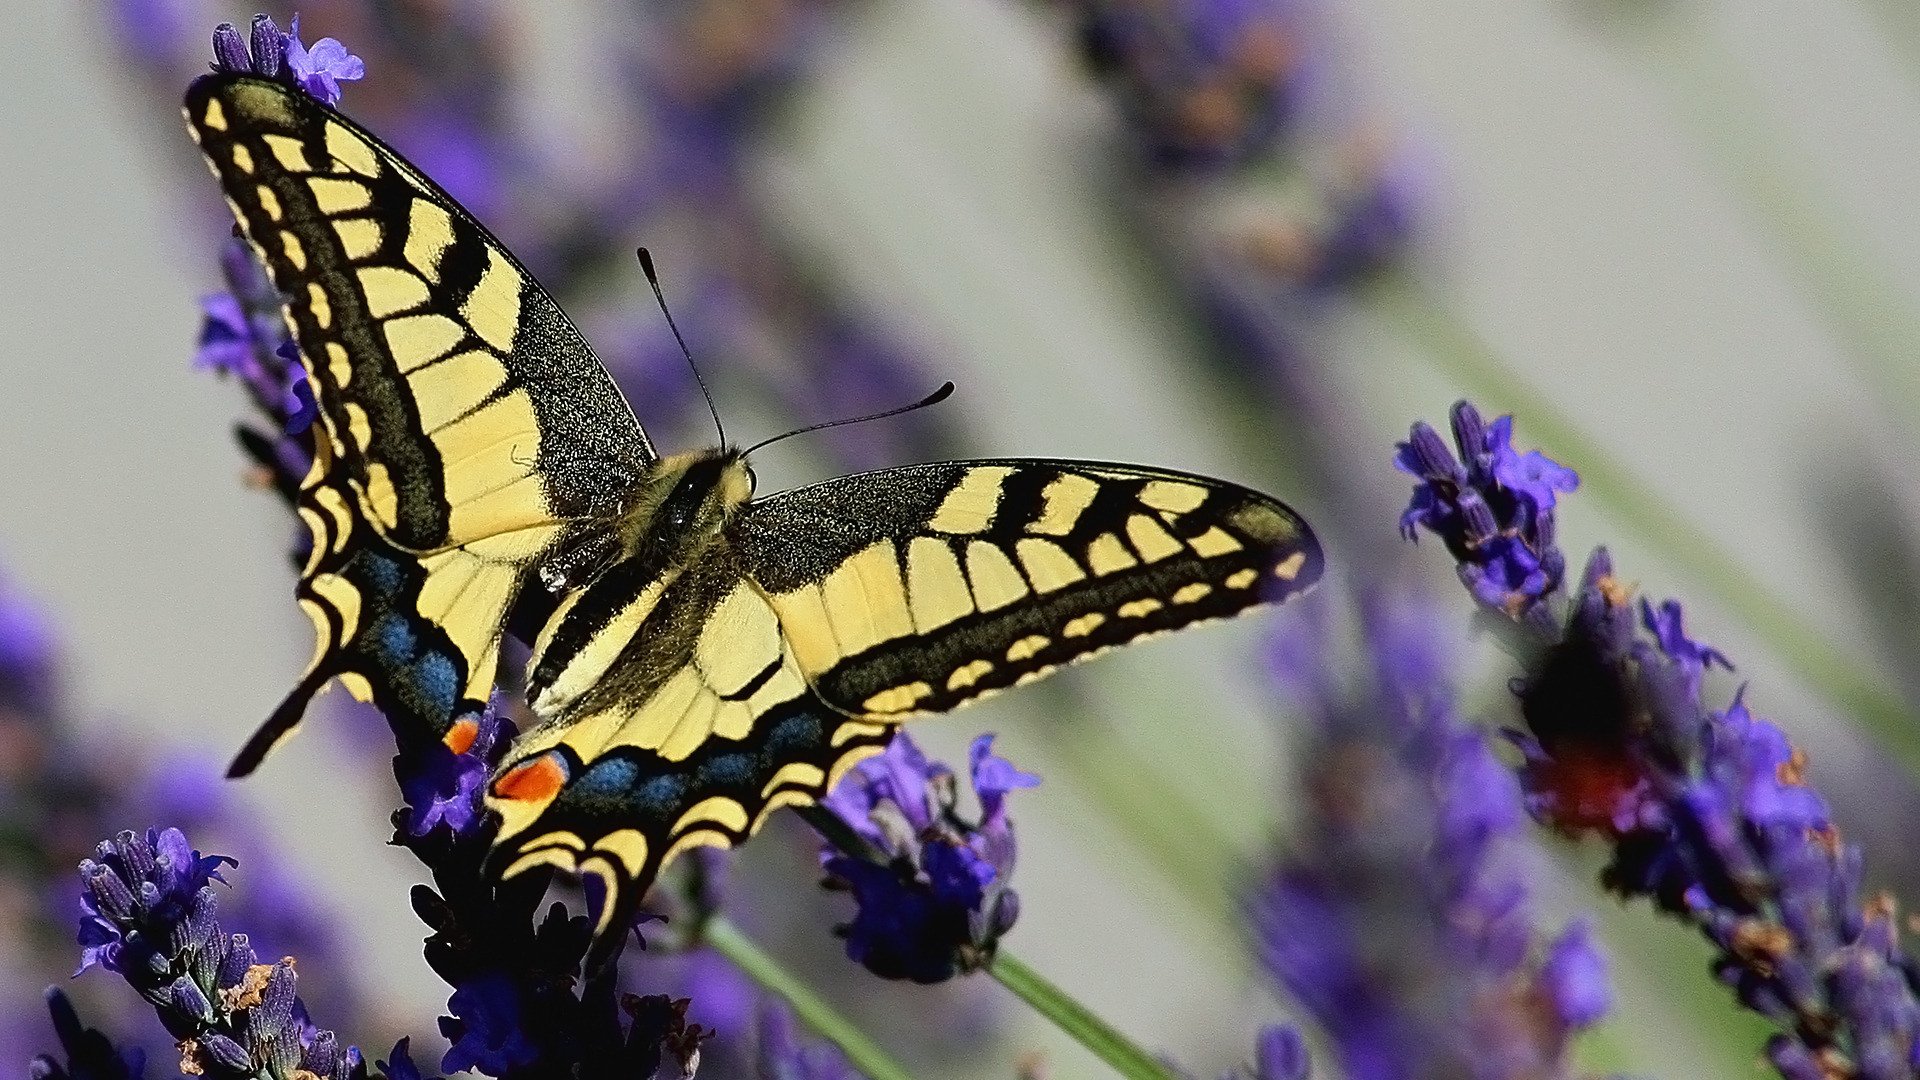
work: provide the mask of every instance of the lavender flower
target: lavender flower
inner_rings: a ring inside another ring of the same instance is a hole
[[[103,1032],[84,1026],[67,996],[57,989],[49,988],[44,995],[64,1060],[49,1054],[37,1055],[28,1067],[29,1080],[143,1080],[146,1060],[144,1051],[136,1047],[123,1048],[115,1045]]]
[[[1276,660],[1285,687],[1315,723],[1316,744],[1305,767],[1310,781],[1310,817],[1292,855],[1279,861],[1251,902],[1251,913],[1265,967],[1325,1030],[1345,1074],[1359,1080],[1459,1073],[1491,1078],[1571,1077],[1567,1051],[1573,1036],[1599,1020],[1609,1002],[1604,963],[1579,922],[1550,938],[1537,927],[1529,907],[1521,793],[1512,775],[1497,761],[1484,735],[1458,718],[1430,624],[1378,603],[1363,615],[1373,660],[1370,686],[1344,693],[1326,673],[1334,666],[1299,641],[1283,639]],[[1273,1060],[1290,1060],[1276,1041]]]
[[[182,1049],[182,1071],[238,1080],[266,1072],[285,1078],[297,1069],[328,1080],[358,1080],[367,1074],[357,1048],[341,1047],[333,1033],[314,1029],[296,995],[297,980],[291,956],[271,965],[258,963],[247,935],[225,933],[216,917],[217,899],[211,885],[234,860],[198,853],[178,829],[150,829],[143,839],[128,831],[97,847],[95,858],[82,861],[81,971],[97,966],[118,973],[149,1002]]]
[[[299,18],[295,15],[285,41],[285,64],[293,82],[311,96],[329,106],[336,105],[341,98],[340,80],[357,81],[365,76],[365,65],[361,58],[349,52],[341,42],[331,37],[322,38],[310,49],[301,42],[299,36]]]
[[[1418,478],[1414,495],[1400,522],[1402,534],[1414,541],[1422,528],[1440,537],[1458,562],[1461,579],[1479,602],[1518,621],[1531,618],[1542,598],[1559,588],[1566,563],[1555,542],[1554,511],[1557,494],[1576,490],[1578,476],[1535,450],[1522,455],[1511,446],[1512,418],[1504,415],[1488,426],[1470,403],[1460,402],[1452,412],[1453,434],[1460,456],[1457,460],[1433,428],[1421,421],[1413,425],[1409,441],[1398,444],[1395,467]]]
[[[1706,705],[1705,676],[1710,667],[1732,667],[1724,653],[1688,637],[1678,601],[1635,604],[1604,548],[1594,552],[1575,594],[1565,595],[1556,576],[1495,606],[1523,621],[1533,643],[1526,675],[1515,684],[1526,731],[1507,733],[1525,758],[1520,772],[1529,811],[1542,822],[1572,834],[1597,833],[1614,845],[1602,882],[1625,897],[1647,897],[1663,912],[1691,923],[1719,950],[1714,971],[1744,1005],[1780,1025],[1766,1052],[1783,1077],[1908,1078],[1920,1056],[1920,969],[1902,947],[1892,899],[1863,895],[1863,854],[1841,838],[1826,801],[1807,783],[1805,758],[1775,725],[1751,713],[1743,688],[1724,709]],[[1464,401],[1455,407],[1456,435],[1469,464],[1457,466],[1423,424],[1396,461],[1423,478],[1408,517],[1446,537],[1477,600],[1489,604],[1482,567],[1488,537],[1519,536],[1535,551],[1552,551],[1551,513],[1556,494],[1572,490],[1571,473],[1540,457],[1514,455],[1505,430],[1479,430],[1477,413]]]
[[[823,801],[824,807],[848,826],[886,861],[871,861],[824,845],[821,858],[831,886],[851,891],[857,904],[855,919],[837,930],[846,939],[848,956],[881,977],[933,984],[986,965],[996,944],[1018,917],[1018,897],[1009,885],[1016,847],[1005,798],[1013,790],[1037,785],[1040,780],[992,753],[992,734],[976,737],[970,749],[971,775],[983,811],[977,823],[959,817],[954,773],[943,764],[929,761],[903,731],[880,756],[859,763]]]
[[[334,38],[322,38],[310,49],[300,41],[298,16],[294,18],[290,32],[282,33],[269,15],[255,15],[246,39],[232,23],[220,23],[213,34],[214,70],[247,72],[294,85],[325,105],[335,106],[341,98],[340,80],[355,81],[365,76],[364,62]]]
[[[514,725],[502,715],[497,700],[480,715],[457,723],[446,740],[428,747],[419,762],[401,778],[401,792],[407,803],[404,831],[412,837],[423,837],[437,827],[444,826],[457,836],[471,835],[483,822],[483,788],[492,768],[514,735]]]

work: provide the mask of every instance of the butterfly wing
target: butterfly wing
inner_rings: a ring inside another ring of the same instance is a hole
[[[287,315],[342,471],[372,527],[397,549],[440,552],[502,533],[609,516],[656,456],[628,406],[577,330],[514,257],[448,195],[370,133],[296,89],[251,75],[223,73],[201,77],[188,91],[185,108],[191,131],[220,182],[242,231],[286,299]]]
[[[513,594],[529,533],[505,534],[423,559],[393,547],[364,523],[325,443],[319,443],[315,460],[298,493],[294,505],[310,536],[310,546],[295,594],[317,631],[314,656],[296,686],[235,759],[229,775],[244,776],[295,729],[314,695],[332,679],[339,679],[357,699],[377,704],[403,743],[443,737],[458,716],[482,710],[492,689],[506,604]]]
[[[307,700],[332,677],[380,703],[398,732],[440,733],[465,702],[484,701],[493,681],[502,624],[529,567],[609,518],[655,455],[630,410],[587,345],[545,291],[481,225],[416,169],[360,127],[293,88],[245,74],[214,74],[194,82],[184,105],[190,129],[221,184],[238,224],[286,300],[286,315],[320,408],[322,460],[298,501],[316,544],[298,595],[319,629],[320,647],[312,668],[234,764],[242,774],[295,725]]]
[[[605,928],[624,925],[655,875],[677,855],[700,845],[732,846],[754,833],[779,806],[815,802],[854,762],[883,748],[892,729],[854,720],[821,705],[811,693],[772,609],[723,542],[683,567],[660,570],[634,562],[616,564],[557,611],[538,645],[528,694],[548,721],[519,740],[488,787],[487,802],[502,820],[490,869],[504,879],[544,865],[595,879],[602,892],[598,928],[601,949],[613,947]]]
[[[807,681],[825,703],[851,716],[884,723],[945,710],[1127,642],[1286,599],[1313,584],[1323,571],[1322,549],[1303,520],[1288,507],[1258,492],[1222,481],[1128,465],[1036,460],[921,464],[846,477],[751,504],[731,532],[743,569],[772,605]]]

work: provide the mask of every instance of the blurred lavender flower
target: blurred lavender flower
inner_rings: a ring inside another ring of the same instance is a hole
[[[79,936],[82,952],[81,972],[94,965],[119,974],[152,1005],[168,1032],[180,1043],[182,1072],[239,1080],[265,1072],[287,1077],[297,1069],[327,1080],[356,1080],[367,1075],[357,1048],[342,1047],[332,1033],[314,1028],[296,994],[297,981],[291,956],[271,965],[258,963],[246,934],[226,934],[216,917],[217,901],[211,882],[224,880],[218,872],[234,860],[195,851],[180,830],[155,828],[142,837],[125,830],[80,864],[83,915]]]
[[[904,731],[880,755],[862,762],[846,775],[822,803],[885,860],[872,861],[825,844],[821,856],[830,886],[852,892],[857,905],[854,921],[839,928],[850,958],[881,977],[933,984],[986,965],[996,944],[1018,917],[1018,896],[1009,886],[1016,848],[1005,797],[1013,790],[1035,786],[1040,780],[992,753],[993,735],[983,733],[970,746],[970,771],[983,813],[971,823],[958,816],[955,776],[945,764],[929,761]]]
[[[1252,1065],[1248,1068],[1232,1070],[1222,1074],[1219,1080],[1310,1080],[1312,1073],[1310,1056],[1304,1040],[1298,1030],[1288,1025],[1277,1024],[1264,1027],[1256,1040]],[[1179,1076],[1191,1080],[1191,1074],[1170,1063],[1169,1068]]]
[[[0,710],[17,710],[24,713],[43,713],[52,708],[58,667],[56,637],[44,612],[20,594],[4,577],[0,575]]]
[[[1304,71],[1298,0],[1264,3],[1245,0],[1213,0],[1159,5],[1127,0],[1077,0],[1066,5],[1077,19],[1082,55],[1094,72],[1109,80],[1122,113],[1151,160],[1168,165],[1217,165],[1235,162],[1263,150],[1284,131],[1295,110]]]
[[[1322,23],[1326,12],[1310,0],[1055,0],[1054,6],[1072,22],[1083,58],[1115,99],[1126,156],[1138,167],[1116,171],[1119,216],[1156,252],[1193,300],[1197,331],[1218,345],[1206,358],[1272,401],[1287,438],[1273,447],[1329,507],[1327,520],[1372,520],[1381,495],[1347,464],[1372,450],[1356,438],[1339,380],[1327,376],[1317,356],[1329,302],[1357,291],[1394,267],[1411,246],[1430,184],[1429,172],[1376,122],[1353,118],[1351,103],[1360,100]],[[1368,532],[1345,538],[1350,562],[1367,563],[1379,555]]]
[[[1315,748],[1308,754],[1309,818],[1292,854],[1279,862],[1252,899],[1251,912],[1265,967],[1326,1032],[1345,1075],[1361,1080],[1456,1074],[1511,1079],[1572,1076],[1567,1050],[1574,1035],[1600,1020],[1609,1001],[1604,962],[1579,922],[1548,939],[1534,923],[1526,881],[1531,868],[1520,789],[1480,731],[1460,720],[1442,673],[1450,669],[1431,622],[1380,602],[1362,613],[1372,664],[1371,683],[1358,693],[1343,692],[1324,653],[1324,627],[1302,628],[1315,642],[1283,637],[1274,656],[1283,687],[1314,722]],[[1291,1060],[1276,1041],[1273,1060]]]
[[[761,1009],[757,1033],[758,1048],[755,1073],[756,1080],[862,1080],[863,1075],[852,1068],[837,1049],[831,1045],[801,1039],[792,1014],[784,1004],[769,1002]]]
[[[37,1055],[28,1066],[27,1074],[30,1080],[143,1080],[146,1061],[145,1052],[137,1047],[119,1048],[101,1031],[85,1027],[67,996],[56,988],[49,988],[44,995],[63,1057],[46,1054]]]
[[[1766,1050],[1775,1067],[1788,1078],[1909,1078],[1920,1059],[1920,968],[1903,948],[1893,899],[1863,894],[1860,848],[1842,840],[1825,799],[1807,783],[1805,758],[1776,726],[1750,712],[1741,690],[1724,709],[1704,704],[1704,677],[1712,666],[1731,667],[1724,653],[1687,636],[1679,603],[1635,604],[1604,548],[1595,551],[1574,594],[1567,597],[1556,574],[1518,601],[1493,604],[1479,587],[1479,545],[1451,541],[1487,535],[1487,520],[1550,551],[1554,494],[1572,490],[1571,473],[1537,455],[1514,455],[1504,434],[1458,435],[1464,454],[1479,446],[1487,458],[1450,472],[1430,430],[1416,424],[1414,448],[1403,443],[1399,460],[1417,458],[1422,481],[1408,515],[1448,537],[1465,579],[1483,604],[1510,617],[1529,670],[1515,686],[1527,731],[1507,733],[1525,757],[1520,774],[1532,815],[1568,833],[1597,833],[1615,846],[1602,881],[1623,896],[1645,896],[1664,912],[1691,922],[1720,950],[1714,970],[1744,1005],[1781,1025]],[[1479,415],[1464,401],[1455,407],[1456,432],[1475,432]]]

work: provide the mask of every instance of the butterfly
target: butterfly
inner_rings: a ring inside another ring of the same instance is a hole
[[[501,881],[543,866],[589,879],[601,890],[596,937],[627,923],[656,873],[690,847],[742,843],[780,807],[813,804],[855,763],[882,750],[905,719],[952,709],[1127,642],[1289,598],[1317,581],[1325,560],[1310,527],[1282,502],[1225,481],[1135,465],[1032,459],[933,462],[868,472],[760,498],[744,452],[727,445],[661,457],[586,341],[515,257],[435,183],[361,127],[292,87],[243,73],[212,73],[192,84],[185,116],[245,236],[278,289],[318,406],[315,458],[295,501],[313,541],[296,592],[317,630],[316,654],[297,686],[235,760],[233,775],[247,773],[298,724],[312,696],[335,679],[385,712],[402,739],[465,747],[493,688],[508,622],[520,604],[549,607],[526,670],[526,697],[539,723],[515,741],[484,794],[498,825],[488,872]]]

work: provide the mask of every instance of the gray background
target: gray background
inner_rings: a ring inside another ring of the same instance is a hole
[[[1868,2],[1632,5],[1376,0],[1331,10],[1369,107],[1425,149],[1436,185],[1426,269],[1457,310],[1567,411],[1849,649],[1869,649],[1858,593],[1831,537],[1823,499],[1892,476],[1898,495],[1912,495],[1913,425],[1864,379],[1715,145],[1727,107],[1769,117],[1771,159],[1821,188],[1900,298],[1920,299],[1920,67]],[[86,5],[12,3],[0,16],[0,510],[0,561],[9,582],[57,611],[82,712],[155,742],[231,746],[278,700],[306,656],[306,625],[288,599],[284,513],[243,485],[226,429],[239,411],[234,389],[188,372],[199,294],[214,286],[209,242],[178,209],[185,136],[115,70],[119,59]],[[1114,250],[1085,172],[1105,114],[1032,11],[996,0],[901,0],[871,5],[802,107],[801,136],[759,171],[791,230],[854,287],[942,353],[995,450],[1133,459],[1238,475],[1205,393],[1178,377],[1180,338],[1159,322],[1149,283]],[[1276,1015],[1225,950],[1184,928],[1180,901],[1127,866],[1125,843],[1070,786],[1057,786],[1023,816],[1021,953],[1138,1037],[1208,1067],[1232,1062],[1252,1020]],[[1268,810],[1231,814],[1232,799],[1258,800],[1282,775],[1266,745],[1234,755],[1261,723],[1250,657],[1259,628],[1246,623],[1103,662],[1081,686],[1110,700],[1165,705],[1166,724],[1112,736],[1168,760],[1197,789],[1222,793],[1232,834],[1257,837]],[[362,758],[310,733],[284,750],[251,784],[286,838],[331,871],[366,883],[350,918],[388,993],[414,1013],[438,991],[417,960],[418,929],[404,909],[405,858],[372,849],[384,826],[385,778],[354,771]],[[1377,318],[1355,311],[1332,343],[1361,436],[1382,452],[1352,468],[1379,471],[1410,417],[1439,418],[1459,389]],[[1693,604],[1695,630],[1741,657],[1755,705],[1813,739],[1831,776],[1863,752],[1831,732],[1828,712],[1710,602]],[[1609,539],[1630,575],[1656,595],[1698,592],[1654,548],[1620,538],[1610,520],[1576,498],[1563,520],[1570,548]],[[927,733],[949,752],[981,727],[1006,727],[1009,754],[1048,773],[1047,751],[1010,700]],[[1746,1074],[1747,1063],[1699,1061],[1687,1043],[1624,1024],[1620,1038],[1669,1075]],[[1049,1052],[1060,1076],[1099,1075],[1098,1066],[1039,1028],[1022,1027],[1019,1043]],[[589,12],[569,2],[541,32],[563,39]],[[763,480],[805,479],[797,458],[763,469]],[[1205,718],[1179,706],[1197,692],[1212,695]]]

